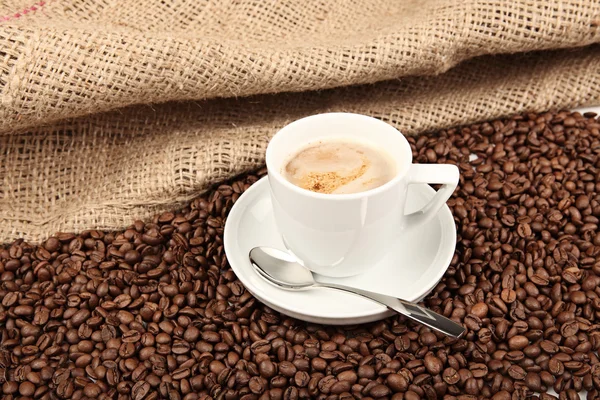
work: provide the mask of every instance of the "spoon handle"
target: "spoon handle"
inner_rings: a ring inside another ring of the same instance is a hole
[[[318,286],[340,290],[365,297],[384,305],[389,309],[406,316],[411,319],[449,336],[455,338],[461,337],[465,333],[465,328],[457,323],[433,311],[420,306],[414,303],[397,298],[364,290],[336,284],[325,283],[318,283]]]

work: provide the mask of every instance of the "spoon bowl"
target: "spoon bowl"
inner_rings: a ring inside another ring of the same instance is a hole
[[[293,290],[307,289],[313,287],[316,283],[312,272],[297,263],[293,257],[289,253],[270,247],[255,247],[250,252],[250,261],[263,278],[284,289]]]

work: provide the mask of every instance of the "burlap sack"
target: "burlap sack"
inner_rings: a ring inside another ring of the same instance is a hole
[[[88,1],[0,2],[0,238],[0,242],[22,237],[35,242],[56,231],[77,231],[90,228],[115,229],[165,209],[175,208],[211,184],[261,164],[266,143],[275,131],[289,121],[317,112],[343,110],[378,116],[409,134],[524,111],[600,102],[600,46],[566,50],[600,41],[600,4],[596,1],[474,1],[436,0],[400,2],[384,0],[286,1],[218,1],[195,2],[150,0],[142,2]],[[508,54],[539,50],[522,56]]]
[[[12,0],[3,5],[0,14],[7,18],[0,27],[0,75],[1,89],[0,130],[4,131],[134,104],[320,89],[352,84],[362,84],[412,75],[429,75],[444,72],[461,61],[480,55],[582,46],[600,41],[600,3],[596,0],[461,0],[209,0],[205,1],[163,0],[81,0],[59,1]]]

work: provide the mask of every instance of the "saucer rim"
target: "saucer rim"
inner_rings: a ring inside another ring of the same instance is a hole
[[[357,313],[349,309],[345,312],[332,316],[315,314],[309,311],[296,308],[292,305],[283,305],[281,300],[247,280],[242,274],[235,274],[249,292],[258,300],[271,308],[291,317],[310,322],[335,325],[364,323],[376,321],[395,314],[382,305],[373,302],[373,308]],[[224,229],[224,250],[232,270],[236,272],[236,260],[242,262],[243,256],[239,254],[235,233],[232,229],[234,224],[230,224],[232,214],[237,221],[241,221],[245,212],[252,200],[256,201],[257,197],[261,195],[260,190],[270,190],[268,175],[261,178],[249,187],[237,200],[227,216]],[[440,281],[447,270],[454,255],[456,246],[456,224],[447,203],[436,213],[436,218],[441,218],[441,230],[446,226],[449,237],[445,240],[440,240],[440,243],[444,242],[453,243],[452,250],[448,251],[446,255],[442,254],[437,265],[444,265],[430,281],[431,285],[426,285],[407,301],[420,301],[430,293]],[[253,274],[264,280],[267,285],[271,285],[274,289],[284,290],[273,285],[257,274],[254,268],[250,265]],[[429,191],[433,197],[435,190],[426,184],[418,184],[425,190]],[[230,257],[231,253],[238,255]],[[337,278],[327,277],[334,280]]]

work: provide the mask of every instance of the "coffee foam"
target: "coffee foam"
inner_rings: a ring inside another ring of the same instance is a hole
[[[330,194],[344,194],[361,192],[375,188],[382,185],[392,179],[396,172],[394,163],[388,153],[365,143],[349,140],[332,140],[314,143],[309,145],[294,155],[284,168],[283,174],[286,179],[295,185],[314,192]]]

